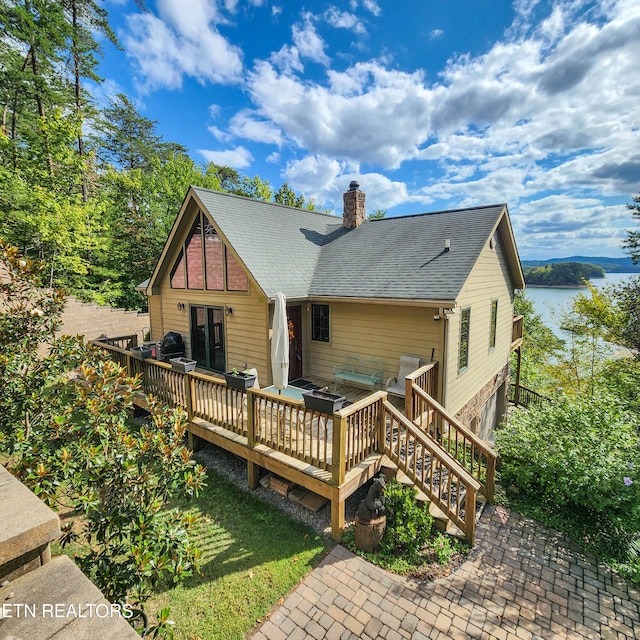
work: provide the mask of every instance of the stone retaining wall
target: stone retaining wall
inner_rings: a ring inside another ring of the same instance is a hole
[[[62,330],[57,334],[78,335],[83,335],[87,341],[103,335],[114,337],[123,335],[138,334],[139,343],[141,343],[145,333],[150,330],[149,313],[143,313],[82,302],[72,297],[67,297],[65,309],[62,315]]]

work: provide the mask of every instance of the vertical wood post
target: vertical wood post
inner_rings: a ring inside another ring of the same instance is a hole
[[[413,422],[414,417],[414,413],[413,390],[412,391],[413,384],[413,380],[409,378],[405,378],[405,415],[409,421]]]
[[[516,378],[514,398],[514,402],[517,407],[519,405],[520,397],[520,386],[521,364],[521,354],[522,348],[520,345],[517,349],[517,365]]]
[[[464,534],[467,543],[472,546],[474,542],[475,528],[475,524],[476,492],[475,488],[468,486],[465,498],[465,517]]]
[[[335,413],[333,417],[332,448],[332,480],[333,484],[339,487],[344,483],[346,462],[346,435],[347,419]],[[332,514],[334,502],[332,499]],[[344,507],[343,509],[343,520],[344,518]]]
[[[496,459],[494,456],[487,456],[486,479],[485,478],[487,495],[486,496],[488,503],[492,504],[494,502],[495,488],[495,481]]]
[[[378,452],[383,453],[385,452],[386,438],[386,414],[384,402],[388,400],[388,395],[387,393],[377,402],[377,430]]]
[[[192,382],[192,378],[189,372],[184,374],[183,379],[183,387],[185,402],[185,409],[187,413],[188,420],[191,421],[194,415],[193,408]]]
[[[256,441],[256,426],[255,396],[251,389],[247,389],[246,393],[247,409],[247,445],[249,449],[254,449]],[[251,461],[247,460],[247,475],[249,488],[253,490],[257,488],[259,481],[259,465]]]
[[[345,516],[344,501],[337,499],[331,499],[331,517],[332,539],[337,542],[341,541],[345,524]]]

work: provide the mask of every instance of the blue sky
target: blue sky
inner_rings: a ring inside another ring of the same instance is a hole
[[[625,205],[640,188],[640,4],[635,0],[555,0],[413,0],[350,0],[295,2],[264,0],[147,0],[147,12],[141,12],[131,0],[106,0],[111,22],[124,51],[105,45],[100,71],[106,82],[94,90],[99,101],[122,90],[145,116],[158,121],[158,130],[166,139],[184,144],[196,162],[210,160],[268,180],[276,189],[283,182],[338,214],[350,180],[357,179],[367,196],[367,210],[387,209],[389,216],[507,202],[522,259],[584,255],[623,255],[620,244],[633,220]]]

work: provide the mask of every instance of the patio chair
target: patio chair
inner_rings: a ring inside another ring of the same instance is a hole
[[[420,361],[419,357],[411,356],[401,356],[399,370],[397,377],[390,378],[386,381],[384,389],[390,394],[405,398],[405,377],[420,367]]]

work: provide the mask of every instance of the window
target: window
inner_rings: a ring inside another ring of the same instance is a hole
[[[187,280],[187,288],[192,289],[203,289],[204,279],[202,257],[202,241],[201,220],[200,215],[198,215],[187,238],[185,245]]]
[[[233,255],[227,247],[226,254],[226,270],[227,290],[232,291],[248,291],[248,280],[247,275]]]
[[[224,289],[223,244],[221,239],[211,223],[205,217],[204,222],[205,254],[206,276],[206,286],[207,290],[215,290],[219,291]]]
[[[325,342],[329,342],[329,305],[319,304],[312,304],[312,327],[311,336],[313,340]]]
[[[494,299],[491,303],[490,333],[489,344],[490,349],[495,348],[496,344],[497,320],[498,301]]]
[[[469,346],[470,324],[470,307],[462,310],[461,315],[460,334],[459,357],[459,370],[463,370],[468,366],[469,358]]]
[[[176,289],[185,289],[185,279],[184,256],[183,251],[181,250],[171,273],[170,280],[170,284],[171,288]]]

